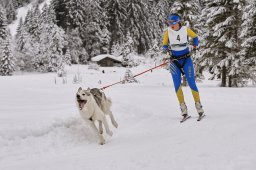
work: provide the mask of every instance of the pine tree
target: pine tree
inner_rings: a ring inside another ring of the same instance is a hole
[[[128,2],[127,9],[127,18],[129,18],[126,23],[126,31],[130,31],[131,37],[132,37],[134,41],[135,47],[137,47],[136,52],[140,54],[145,52],[150,48],[152,44],[153,36],[151,30],[151,25],[149,21],[148,22],[149,17],[149,13],[146,7],[146,5],[143,1],[131,0]]]
[[[134,46],[134,41],[132,37],[131,36],[130,32],[128,32],[126,36],[126,42],[127,43],[123,44],[123,50],[122,48],[123,53],[122,54],[124,58],[128,56],[129,54],[135,51]]]
[[[206,2],[206,9],[203,11],[208,12],[206,21],[206,25],[209,31],[209,32],[206,38],[207,42],[205,46],[204,59],[204,64],[209,65],[212,73],[219,78],[221,77],[221,86],[225,87],[226,86],[237,86],[239,78],[240,72],[237,68],[239,68],[241,63],[239,61],[240,40],[238,36],[240,32],[239,27],[234,27],[234,25],[241,25],[241,9],[242,0],[238,1],[226,0],[219,1],[217,0]]]
[[[16,14],[13,2],[12,0],[9,0],[5,8],[6,10],[6,16],[8,21],[8,25],[9,24],[16,19]]]
[[[155,39],[154,41],[153,39],[153,44],[151,48],[147,51],[146,56],[152,59],[158,60],[157,59],[161,58],[160,55],[162,55],[159,43],[157,39]]]
[[[109,53],[110,37],[110,33],[105,26],[102,30],[101,28],[100,35],[101,35],[100,38],[100,43],[101,45],[100,50],[102,54],[106,54]]]
[[[171,7],[171,13],[175,13],[179,14],[182,18],[183,21],[188,21],[190,27],[195,28],[195,25],[199,24],[197,22],[199,18],[200,7],[199,2],[198,0],[176,0]]]
[[[6,40],[7,36],[7,21],[5,9],[1,6],[1,3],[0,6],[0,43],[4,40]]]
[[[244,74],[244,78],[249,78],[256,82],[256,34],[255,26],[256,24],[256,2],[253,0],[247,0],[245,8],[243,10],[243,17],[242,15],[243,22],[242,26],[243,28],[240,36],[242,39],[242,49],[241,53],[242,57],[241,60],[243,67],[240,69],[243,69],[246,74],[245,76]]]
[[[51,25],[46,25],[42,28],[42,32],[40,36],[40,44],[39,51],[36,58],[35,63],[37,70],[44,72],[54,72],[58,70],[63,64],[64,62],[63,57],[64,59],[63,50],[66,43],[65,38],[65,34],[64,30],[60,28],[57,25],[53,24]]]
[[[160,43],[162,40],[163,32],[166,26],[164,21],[165,21],[170,11],[169,10],[169,3],[168,5],[169,0],[160,0],[156,1],[152,0],[148,0],[150,1],[146,3],[147,7],[146,10],[148,11],[149,15],[150,29],[152,33],[151,34],[153,35],[153,39],[158,41]]]
[[[79,33],[78,28],[77,29],[69,30],[67,32],[67,36],[68,46],[70,50],[71,60],[73,64],[79,64],[77,63],[86,64],[88,60],[88,55],[86,51],[83,46],[83,42],[81,38]]]
[[[70,23],[71,23],[69,16],[69,11],[68,0],[52,0],[51,3],[53,6],[56,16],[57,25],[64,29],[64,30],[68,30],[66,29],[71,28],[70,25],[71,27]],[[69,1],[71,2],[73,0]]]
[[[10,44],[9,39],[5,40],[1,45],[2,53],[1,51],[0,58],[0,75],[5,76],[11,76],[15,70],[14,67],[14,59]]]
[[[66,50],[66,52],[64,56],[64,63],[67,65],[71,66],[71,56],[69,48]]]
[[[86,51],[88,52],[89,56],[89,60],[91,59],[90,58],[102,53],[109,53],[109,49],[108,51],[110,41],[108,40],[110,39],[109,32],[107,29],[108,22],[106,20],[106,14],[103,9],[100,5],[100,1],[99,0],[93,1],[89,1],[89,3],[87,9],[87,10],[91,12],[85,18],[85,25],[82,29],[81,34],[81,36],[85,45]]]
[[[39,4],[37,3],[35,3],[33,8],[32,11],[32,15],[30,19],[31,19],[30,22],[31,25],[30,26],[29,32],[32,37],[36,40],[38,41],[38,39],[40,32],[39,28],[40,22],[39,24],[40,19],[39,21],[40,15]]]
[[[123,80],[125,81],[122,81],[123,84],[128,83],[139,83],[138,80],[135,79],[130,69],[126,69],[125,75]]]
[[[108,29],[109,30],[111,34],[110,35],[109,50],[110,52],[114,44],[122,44],[124,41],[126,32],[125,27],[125,21],[128,19],[126,13],[126,5],[125,1],[121,0],[108,0],[105,6],[106,14],[107,17],[109,22]]]

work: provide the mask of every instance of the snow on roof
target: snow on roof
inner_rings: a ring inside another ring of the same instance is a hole
[[[105,58],[110,58],[117,61],[121,62],[121,58],[119,57],[114,56],[109,54],[102,54],[97,56],[96,56],[91,59],[93,61],[97,62]]]

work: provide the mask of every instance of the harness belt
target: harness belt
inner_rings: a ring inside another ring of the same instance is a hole
[[[191,55],[190,51],[189,53],[185,54],[181,56],[173,57],[171,54],[170,61],[172,62],[178,67],[182,74],[182,76],[185,75],[184,70],[183,68],[186,62],[186,59],[190,57]],[[182,60],[180,59],[185,59],[183,63],[181,64],[180,65],[179,60]]]
[[[184,47],[188,46],[188,43],[185,43],[181,44],[172,44],[171,47]]]

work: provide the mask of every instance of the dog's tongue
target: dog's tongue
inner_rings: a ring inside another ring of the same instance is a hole
[[[88,101],[79,101],[79,109],[82,110],[84,106],[87,102]]]

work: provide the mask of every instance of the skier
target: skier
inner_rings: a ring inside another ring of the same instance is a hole
[[[198,45],[198,38],[196,33],[195,33],[189,28],[185,26],[182,26],[181,21],[181,17],[177,14],[172,14],[167,17],[168,29],[164,32],[163,43],[163,49],[164,53],[170,53],[171,55],[172,62],[170,67],[173,81],[177,97],[180,104],[181,113],[183,117],[181,122],[185,120],[190,117],[188,114],[187,107],[185,103],[183,92],[181,86],[181,74],[184,74],[191,89],[193,97],[195,102],[195,106],[199,115],[199,119],[203,115],[204,111],[201,104],[200,99],[198,88],[197,88],[194,75],[194,69],[192,61],[189,47],[188,38],[189,37],[193,38],[193,48],[196,49]]]

